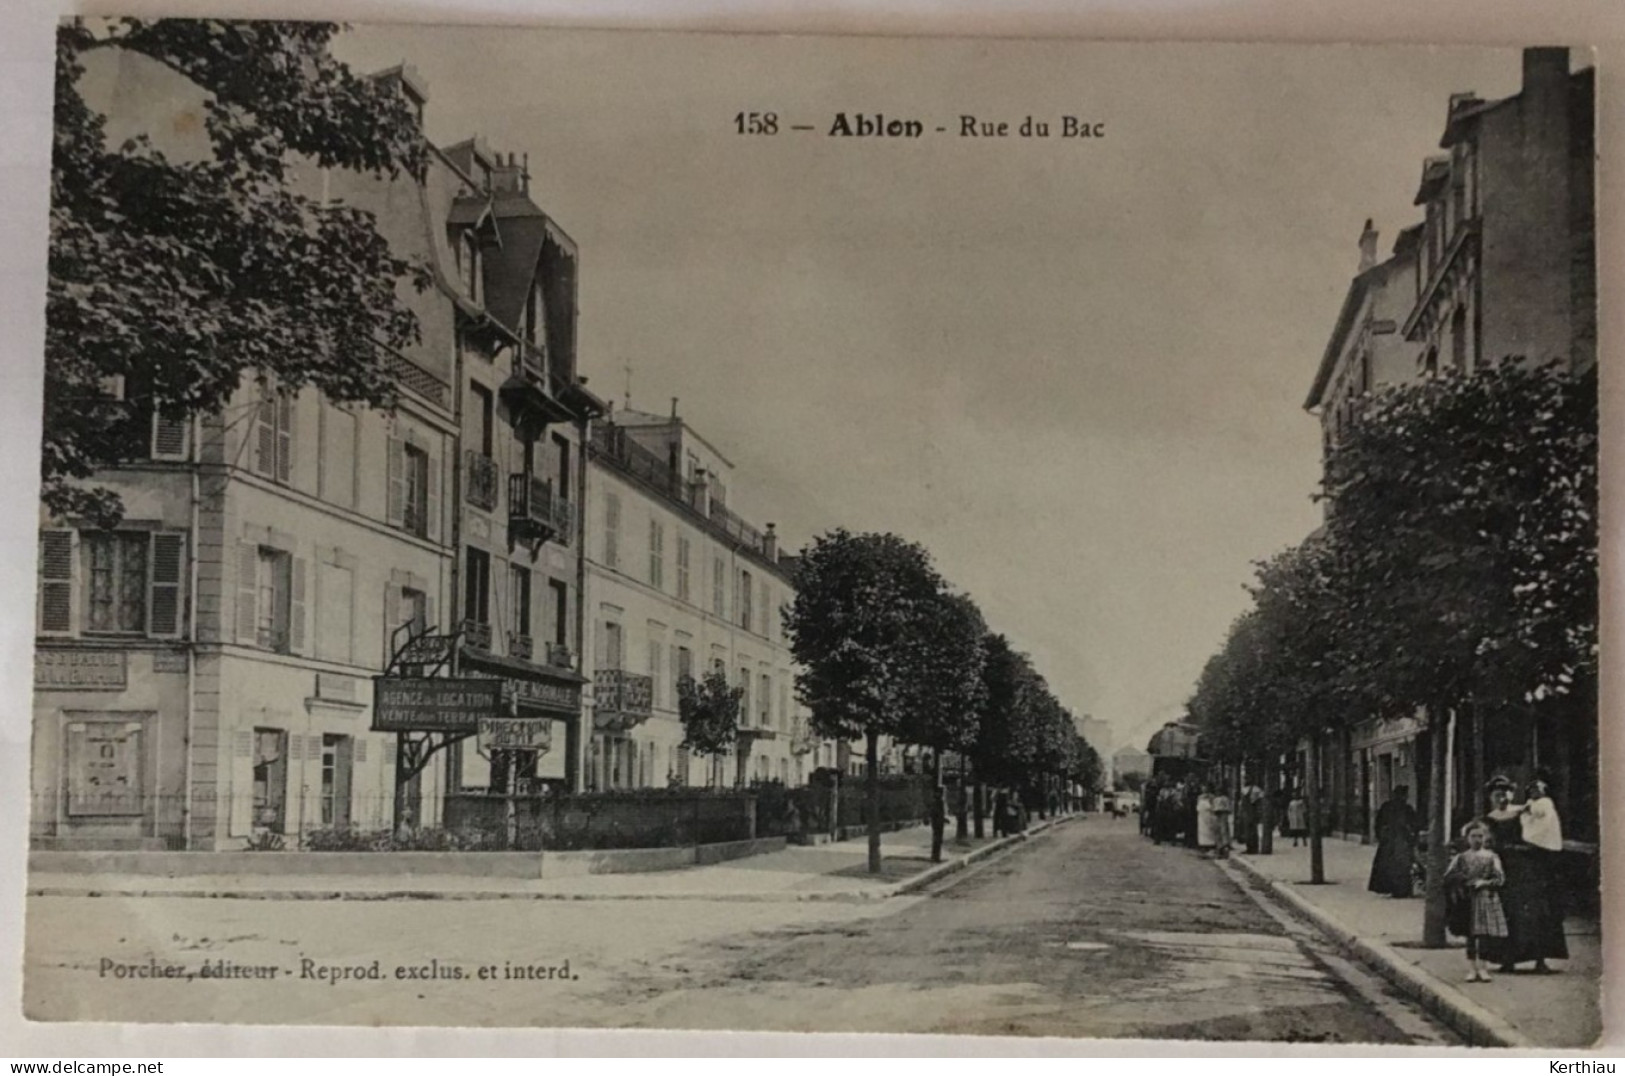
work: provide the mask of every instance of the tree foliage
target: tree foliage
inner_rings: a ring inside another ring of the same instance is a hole
[[[688,676],[682,677],[678,683],[679,715],[684,731],[683,748],[702,755],[714,757],[726,753],[738,741],[743,688],[729,685],[725,672],[713,670],[700,679]]]
[[[335,400],[388,408],[395,398],[388,356],[416,343],[419,325],[401,297],[402,284],[424,286],[426,270],[395,256],[368,212],[301,194],[290,180],[291,161],[392,177],[421,174],[427,150],[411,107],[396,88],[354,75],[328,51],[338,26],[326,23],[121,19],[64,22],[57,37],[41,494],[49,511],[113,523],[122,509],[116,495],[81,484],[99,469],[143,454],[153,414],[176,420],[221,410],[250,369],[271,377],[283,392],[314,384]],[[90,54],[106,51],[138,56],[176,72],[197,87],[209,152],[184,160],[144,134],[110,145],[107,118],[86,102],[81,83]]]

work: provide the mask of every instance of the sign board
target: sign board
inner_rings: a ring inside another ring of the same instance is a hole
[[[414,666],[439,666],[449,662],[453,648],[453,637],[441,634],[424,634],[408,639],[391,658],[391,668]]]
[[[486,679],[375,677],[374,682],[374,703],[371,730],[385,732],[409,732],[414,731],[464,733],[476,732],[481,719],[502,717],[506,712],[501,681]]]
[[[40,690],[123,690],[127,683],[127,657],[125,651],[89,650],[39,650],[35,658],[35,687]]]
[[[73,721],[66,726],[67,754],[68,814],[75,816],[140,816],[143,812],[144,792],[141,759],[142,723],[111,721]]]
[[[503,676],[465,668],[465,675],[474,678],[489,678],[504,684],[509,697],[515,699],[521,708],[543,710],[569,717],[577,716],[581,709],[581,689],[579,684]]]
[[[550,750],[552,738],[552,723],[550,719],[500,718],[480,719],[477,732],[477,748],[482,754],[497,750],[525,750],[543,752]]]

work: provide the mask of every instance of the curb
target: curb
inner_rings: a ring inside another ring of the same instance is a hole
[[[1473,1045],[1519,1049],[1538,1049],[1537,1044],[1500,1017],[1426,971],[1405,960],[1394,948],[1379,940],[1360,937],[1333,914],[1308,901],[1293,885],[1266,877],[1246,856],[1232,856],[1229,861],[1241,869],[1251,880],[1285,902],[1301,918],[1307,920],[1340,949],[1362,963]]]
[[[27,897],[154,898],[292,901],[533,901],[576,902],[601,901],[697,901],[751,903],[868,903],[913,893],[939,879],[1042,832],[1074,816],[1062,816],[1037,823],[1024,832],[1007,837],[930,868],[907,880],[867,890],[737,892],[575,893],[487,890],[358,889],[320,888],[296,890],[250,889],[103,889],[62,886],[28,887]]]

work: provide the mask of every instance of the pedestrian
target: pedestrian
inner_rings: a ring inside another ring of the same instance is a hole
[[[1482,823],[1474,822],[1467,826],[1465,832],[1468,847],[1453,858],[1444,876],[1445,886],[1465,891],[1470,907],[1466,929],[1468,968],[1467,982],[1491,982],[1490,977],[1484,967],[1486,955],[1497,950],[1509,934],[1508,922],[1499,893],[1507,881],[1503,865],[1497,853],[1486,847],[1490,829]]]
[[[1419,822],[1415,811],[1409,803],[1407,786],[1395,786],[1389,799],[1379,810],[1375,824],[1378,843],[1368,882],[1368,890],[1395,898],[1409,898],[1413,891],[1412,869]]]
[[[1248,782],[1242,789],[1236,807],[1236,821],[1243,845],[1249,855],[1257,854],[1259,849],[1261,814],[1265,795],[1263,789],[1253,782]]]
[[[1215,820],[1217,840],[1216,855],[1220,858],[1227,858],[1233,845],[1232,822],[1233,808],[1231,798],[1220,788],[1215,789],[1212,808]]]
[[[1204,787],[1196,798],[1196,817],[1197,847],[1204,857],[1213,855],[1220,842],[1219,824],[1216,814],[1216,797],[1212,787]]]
[[[1490,845],[1500,858],[1505,880],[1500,893],[1508,928],[1497,959],[1501,972],[1514,972],[1518,964],[1533,961],[1535,974],[1552,974],[1548,959],[1568,959],[1561,906],[1553,887],[1553,862],[1556,852],[1526,842],[1523,835],[1523,818],[1534,810],[1532,803],[1514,804],[1510,800],[1516,785],[1505,775],[1497,775],[1487,784],[1490,807],[1480,822],[1487,827]],[[1542,804],[1532,825],[1533,831],[1549,841],[1549,835],[1541,832],[1555,816],[1555,809]]]
[[[1288,830],[1293,840],[1293,847],[1300,847],[1308,835],[1308,805],[1301,791],[1295,791],[1287,807],[1287,820]]]
[[[993,800],[993,819],[995,836],[1001,838],[1009,835],[1008,821],[1009,805],[1007,792],[1001,787],[995,792]]]

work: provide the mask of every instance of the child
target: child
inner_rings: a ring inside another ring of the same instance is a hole
[[[1475,822],[1464,831],[1469,847],[1453,858],[1443,879],[1447,886],[1459,886],[1467,892],[1471,902],[1467,952],[1470,969],[1465,981],[1486,983],[1492,981],[1484,968],[1486,940],[1507,938],[1508,932],[1504,911],[1497,891],[1506,881],[1499,855],[1485,847],[1490,833],[1484,824]]]
[[[1527,788],[1523,815],[1520,820],[1522,837],[1525,842],[1544,851],[1561,852],[1564,846],[1560,820],[1545,780],[1535,779]]]
[[[1296,792],[1289,803],[1287,811],[1289,830],[1293,839],[1293,847],[1299,847],[1304,839],[1308,836],[1308,805],[1301,792]]]

